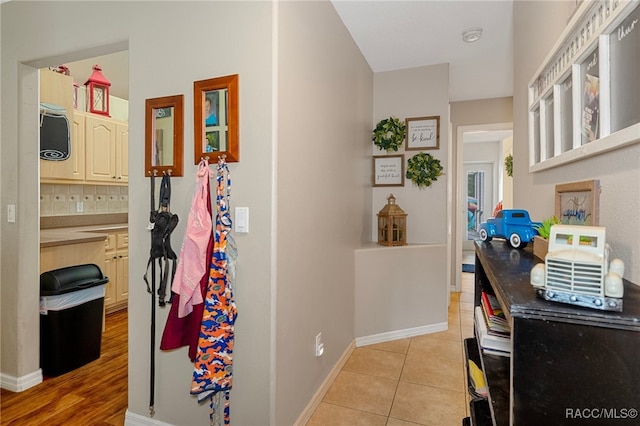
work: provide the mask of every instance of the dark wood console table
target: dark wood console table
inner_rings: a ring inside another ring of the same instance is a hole
[[[511,328],[511,357],[484,354],[478,347],[476,338],[465,340],[467,358],[476,360],[484,371],[489,391],[488,399],[472,399],[471,404],[471,425],[519,426],[562,425],[640,425],[640,302],[640,287],[626,281],[622,312],[607,312],[547,301],[537,298],[529,282],[530,270],[539,260],[533,256],[530,248],[520,250],[511,248],[500,239],[487,243],[475,242],[475,305],[480,306],[480,294],[484,290],[495,294],[503,309]]]

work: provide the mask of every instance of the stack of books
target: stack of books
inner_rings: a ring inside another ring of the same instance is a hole
[[[475,323],[477,338],[484,353],[506,356],[510,356],[511,349],[510,332],[510,328],[507,322],[504,314],[495,296],[485,292],[481,292],[481,305],[475,308]]]

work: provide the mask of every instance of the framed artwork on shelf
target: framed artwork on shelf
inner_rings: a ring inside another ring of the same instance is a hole
[[[578,225],[599,226],[599,195],[600,191],[599,180],[591,180],[586,181],[555,185],[555,216],[559,218],[562,224]]]
[[[404,155],[400,154],[401,155],[379,156],[373,156],[373,186],[376,187],[404,186]]]
[[[422,150],[439,149],[440,117],[438,116],[426,117],[406,118],[406,150]]]

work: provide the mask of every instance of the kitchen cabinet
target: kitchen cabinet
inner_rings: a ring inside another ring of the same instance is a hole
[[[104,261],[105,267],[104,272],[109,278],[105,293],[105,307],[107,312],[115,311],[126,307],[128,299],[128,272],[129,268],[128,249],[128,233],[125,231],[109,233],[105,242]]]
[[[84,162],[84,144],[80,142],[84,139],[84,118],[75,116],[73,105],[73,81],[71,77],[44,68],[40,73],[40,102],[58,105],[65,108],[70,128],[70,157],[63,161],[40,160],[40,166],[41,180],[53,179],[81,181],[85,179]]]
[[[128,183],[128,127],[127,123],[88,114],[83,114],[85,118],[85,147],[86,151],[85,174],[85,181],[91,182]]]

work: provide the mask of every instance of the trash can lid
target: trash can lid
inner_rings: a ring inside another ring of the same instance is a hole
[[[40,275],[40,296],[50,296],[68,293],[108,283],[109,279],[103,273],[98,265],[92,264],[84,264],[61,268],[45,272]]]

